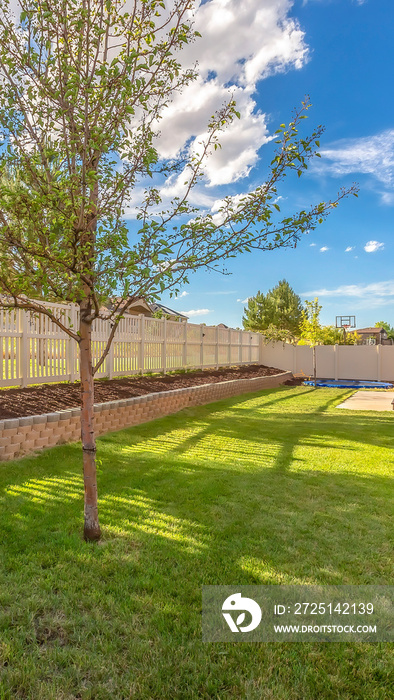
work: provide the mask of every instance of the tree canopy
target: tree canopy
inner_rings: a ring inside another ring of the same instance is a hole
[[[265,295],[259,291],[255,296],[250,298],[244,311],[243,322],[244,329],[258,331],[266,330],[271,326],[282,331],[289,331],[292,335],[296,336],[299,332],[303,306],[301,299],[294,291],[284,278],[274,287],[265,294]]]
[[[394,340],[394,327],[391,326],[390,323],[384,321],[380,321],[375,323],[375,327],[380,328],[378,327],[382,327],[387,333],[387,337],[390,339]]]

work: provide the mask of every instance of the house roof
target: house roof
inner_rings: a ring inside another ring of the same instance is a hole
[[[189,318],[186,315],[172,309],[159,303],[156,302],[149,305],[153,312],[157,311],[161,311],[165,314],[182,318],[187,319]]]
[[[132,315],[137,315],[142,314],[146,316],[151,316],[152,311],[150,306],[143,298],[138,298],[133,301],[128,307],[127,314]],[[119,300],[119,298],[113,298],[107,303],[103,305],[102,310],[112,312]]]
[[[126,313],[130,315],[137,315],[142,314],[149,317],[155,312],[160,310],[164,314],[175,317],[179,317],[183,319],[188,320],[186,315],[172,309],[159,303],[149,303],[142,298],[137,298],[130,304]],[[104,311],[112,311],[119,300],[118,298],[114,298],[102,307]]]
[[[382,327],[366,327],[368,328],[357,329],[356,333],[362,333],[377,334],[385,331],[386,330]]]

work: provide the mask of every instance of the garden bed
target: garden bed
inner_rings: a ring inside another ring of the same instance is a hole
[[[261,365],[243,366],[223,368],[216,370],[200,370],[164,375],[142,376],[135,376],[110,380],[95,380],[95,402],[100,403],[141,396],[148,394],[195,386],[239,379],[246,379],[255,377],[276,375],[282,371],[278,369]],[[0,392],[0,420],[37,415],[79,407],[80,403],[80,382],[70,383],[46,384],[24,388],[5,389]]]

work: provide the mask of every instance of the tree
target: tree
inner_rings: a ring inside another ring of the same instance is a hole
[[[248,299],[247,303],[247,307],[244,308],[244,314],[242,318],[243,326],[244,330],[256,331],[260,331],[269,326],[269,321],[266,317],[265,299],[265,295],[259,290],[255,296]]]
[[[391,327],[389,323],[384,321],[380,321],[382,322],[376,322],[374,326],[378,328],[381,327],[387,332],[387,338],[390,339],[394,340],[394,327]]]
[[[335,199],[281,218],[276,188],[288,173],[302,175],[319,146],[321,127],[305,138],[298,134],[309,103],[305,101],[288,126],[282,125],[277,132],[277,151],[264,183],[241,197],[226,197],[215,214],[201,212],[189,203],[191,189],[203,177],[206,158],[219,146],[220,133],[239,115],[231,98],[212,116],[199,148],[185,148],[177,160],[162,160],[157,153],[158,125],[173,95],[196,77],[196,71],[182,68],[179,55],[184,45],[197,39],[190,16],[193,0],[178,0],[167,7],[159,0],[20,0],[20,24],[10,15],[9,0],[3,0],[0,12],[0,129],[3,140],[0,159],[0,286],[3,305],[45,314],[78,344],[81,382],[81,428],[85,498],[84,538],[92,541],[100,537],[98,512],[94,422],[94,375],[104,362],[123,315],[135,298],[157,299],[164,290],[179,291],[179,284],[187,282],[189,273],[202,267],[220,268],[220,261],[253,249],[266,251],[285,246],[295,246],[300,237],[316,227],[342,198],[356,189],[342,190]],[[36,290],[42,289],[45,299],[78,304],[79,320],[75,328],[37,299]],[[185,191],[167,206],[162,205],[158,182],[177,171],[183,175]],[[101,356],[93,359],[91,338],[93,321],[106,318],[113,324]],[[124,214],[132,192],[139,192],[137,226],[129,233]],[[110,309],[104,304],[114,297],[118,300]],[[11,185],[3,179],[11,175]]]
[[[361,342],[361,337],[356,331],[345,333],[343,328],[339,328],[332,325],[330,326],[324,326],[321,328],[322,334],[322,345],[332,345],[336,344],[347,345],[356,345],[360,340]]]
[[[288,331],[292,337],[296,336],[299,331],[302,314],[302,302],[300,297],[296,294],[287,281],[283,279],[272,289],[265,295],[259,291],[256,296],[249,299],[247,308],[244,309],[243,325],[246,330],[263,331],[269,328],[271,336],[275,328],[279,331]]]
[[[271,324],[263,330],[264,340],[265,344],[272,342],[279,342],[291,344],[297,344],[297,337],[292,332],[287,329],[281,328]]]
[[[313,357],[313,369],[314,385],[316,388],[316,378],[317,374],[316,363],[316,346],[323,343],[324,334],[320,322],[320,312],[322,307],[318,302],[318,298],[315,298],[314,301],[309,301],[305,300],[305,308],[302,315],[301,326],[300,344],[307,344],[312,347]]]

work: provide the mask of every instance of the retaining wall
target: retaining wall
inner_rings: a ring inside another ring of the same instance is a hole
[[[220,382],[149,394],[142,396],[99,404],[95,404],[95,424],[96,434],[100,435],[147,422],[160,417],[175,413],[187,407],[208,404],[222,399],[279,386],[293,375],[290,371],[267,377],[258,377]],[[58,412],[0,421],[0,460],[9,460],[44,448],[80,440],[80,409],[76,408]]]

